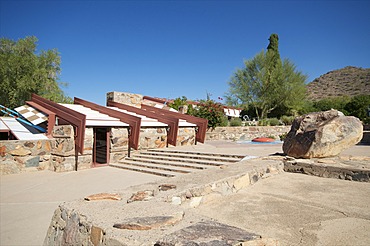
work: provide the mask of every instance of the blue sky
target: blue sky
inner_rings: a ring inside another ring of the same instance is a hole
[[[205,99],[207,92],[212,94],[211,98],[216,99],[229,91],[227,83],[235,70],[242,67],[244,60],[248,60],[267,47],[269,36],[273,33],[279,34],[279,48],[281,57],[290,59],[296,66],[298,70],[308,75],[308,82],[330,71],[348,66],[370,68],[370,1],[200,1],[136,1],[104,0],[87,1],[58,0],[42,1],[0,0],[0,36],[16,40],[29,36],[35,36],[39,39],[38,50],[57,49],[60,53],[62,61],[60,81],[70,83],[64,90],[70,97],[77,97],[101,104],[105,104],[105,94],[110,91],[130,92],[154,97],[173,98],[184,96],[190,99]]]

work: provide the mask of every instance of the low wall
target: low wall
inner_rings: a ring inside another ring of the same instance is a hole
[[[280,136],[289,132],[291,127],[292,126],[246,126],[242,127],[218,127],[213,130],[208,130],[206,134],[206,140],[229,140],[236,141],[251,140],[258,137],[272,137],[276,139],[276,140],[280,140]]]
[[[0,175],[6,174],[21,173],[21,172],[43,170],[48,169],[50,164],[51,156],[51,151],[53,143],[53,140],[47,140],[25,141],[17,140],[11,141],[5,140],[0,142]]]

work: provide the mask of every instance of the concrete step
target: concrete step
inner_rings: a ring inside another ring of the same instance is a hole
[[[157,171],[162,171],[162,170],[170,172],[179,173],[190,173],[192,170],[188,168],[184,167],[180,167],[171,165],[170,163],[160,162],[154,163],[142,161],[139,161],[126,159],[123,161],[118,163],[121,164],[128,165],[143,168],[141,167],[153,169]]]
[[[202,152],[161,149],[152,149],[133,153],[131,156],[126,158],[118,163],[110,164],[110,166],[135,171],[143,172],[161,176],[172,177],[182,174],[189,173],[216,166],[221,166],[240,161],[245,156],[237,155],[223,154]]]
[[[173,172],[170,172],[162,170],[158,170],[150,168],[128,165],[121,163],[112,163],[108,165],[115,168],[119,168],[127,170],[139,172],[156,175],[158,176],[169,177],[174,177],[177,175]]]
[[[167,156],[184,158],[193,159],[198,159],[209,160],[227,162],[235,162],[239,161],[245,157],[246,156],[238,155],[225,154],[211,153],[201,152],[181,151],[169,150],[153,149],[149,149],[151,150],[139,152],[142,154],[149,155],[154,155]]]
[[[198,159],[183,157],[176,157],[164,155],[152,155],[146,153],[142,153],[138,154],[135,154],[130,157],[125,159],[133,160],[151,162],[155,163],[162,162],[164,161],[169,163],[173,163],[174,166],[189,166],[195,168],[204,169],[205,167],[203,166],[220,166],[225,164],[225,161],[218,161],[210,160]]]

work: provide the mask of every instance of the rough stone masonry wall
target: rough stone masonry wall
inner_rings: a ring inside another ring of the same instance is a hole
[[[276,139],[276,140],[280,140],[280,136],[285,134],[290,131],[291,126],[246,126],[242,127],[218,127],[214,130],[208,130],[206,134],[206,140],[227,140],[238,141],[251,140],[258,137],[272,137]]]
[[[137,94],[128,93],[122,92],[108,92],[107,95],[107,101],[109,100],[120,103],[132,106],[139,108],[141,108],[141,104],[143,101],[143,95]]]
[[[19,173],[23,172],[30,171],[44,170],[49,168],[51,158],[52,140],[46,140],[27,141],[23,140],[10,140],[0,141],[0,175]]]
[[[62,125],[60,126],[55,126],[53,133],[54,142],[54,146],[51,151],[52,157],[50,165],[50,170],[57,172],[73,171],[76,167],[76,162],[74,140],[74,131],[72,126],[68,125]],[[92,156],[93,134],[93,128],[85,128],[85,135],[84,148],[83,155],[79,154],[78,157],[78,170],[84,169],[91,168],[92,164]]]

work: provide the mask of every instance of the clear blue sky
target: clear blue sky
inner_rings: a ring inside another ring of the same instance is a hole
[[[276,32],[279,36],[279,48],[281,57],[290,59],[296,66],[298,70],[308,75],[308,82],[330,71],[348,66],[370,68],[370,1],[197,1],[138,1],[102,0],[88,1],[58,0],[40,1],[0,0],[0,36],[15,40],[33,35],[39,39],[38,50],[57,49],[60,53],[62,60],[60,81],[70,83],[64,90],[70,97],[77,97],[104,105],[106,92],[115,91],[137,93],[153,97],[174,98],[184,96],[190,99],[205,99],[207,91],[216,100],[228,91],[228,81],[236,69],[243,66],[243,61],[250,59],[267,47],[269,35]]]

